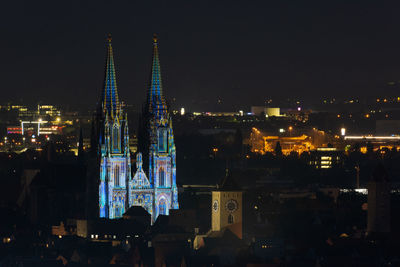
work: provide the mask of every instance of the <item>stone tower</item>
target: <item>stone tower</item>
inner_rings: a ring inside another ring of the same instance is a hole
[[[242,192],[236,184],[228,170],[224,179],[218,189],[212,192],[212,226],[211,231],[220,231],[227,228],[240,238],[242,239],[242,219],[243,209]]]

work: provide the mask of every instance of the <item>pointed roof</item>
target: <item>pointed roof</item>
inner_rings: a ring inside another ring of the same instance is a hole
[[[106,46],[107,50],[106,64],[105,68],[105,72],[104,85],[102,93],[102,109],[104,114],[110,114],[112,118],[119,115],[120,107],[117,88],[115,69],[113,53],[112,44],[112,39],[110,33],[107,38]]]
[[[219,183],[217,191],[241,191],[240,188],[235,181],[232,176],[231,173],[227,167],[226,172],[226,174],[224,178],[220,184]]]
[[[161,72],[159,55],[158,46],[158,38],[155,34],[153,37],[153,53],[151,73],[151,77],[150,86],[148,90],[148,101],[147,99],[148,111],[151,113],[162,113],[167,111],[166,102],[163,93]]]

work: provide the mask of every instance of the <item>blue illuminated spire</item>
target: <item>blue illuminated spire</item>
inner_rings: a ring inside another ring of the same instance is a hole
[[[102,108],[104,114],[108,113],[112,118],[119,116],[120,106],[118,95],[116,79],[114,62],[112,44],[112,39],[109,33],[107,40],[107,53],[105,73],[104,86],[102,94]]]
[[[158,39],[155,34],[153,37],[153,54],[151,74],[151,78],[150,87],[148,93],[148,111],[151,113],[156,113],[158,114],[167,112],[167,108],[165,99],[163,95],[162,84],[161,72],[159,55],[158,46]]]

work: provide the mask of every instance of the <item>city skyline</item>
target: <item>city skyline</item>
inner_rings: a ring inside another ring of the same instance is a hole
[[[0,266],[140,266],[151,267],[258,266],[399,266],[400,228],[400,123],[400,37],[397,33],[400,23],[400,3],[355,0],[319,1],[181,1],[28,1],[4,3],[0,22],[2,58],[0,68],[3,90],[0,105],[0,212],[4,215],[0,221]]]

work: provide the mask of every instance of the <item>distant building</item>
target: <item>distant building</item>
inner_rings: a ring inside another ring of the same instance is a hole
[[[391,230],[391,222],[390,215],[391,211],[390,194],[390,185],[389,178],[388,174],[381,163],[375,169],[371,178],[370,182],[368,182],[368,222],[367,229],[369,234],[376,234],[389,233]]]
[[[193,242],[193,248],[199,252],[204,258],[208,260],[210,265],[216,264],[220,264],[224,266],[237,266],[234,255],[238,255],[239,251],[244,250],[246,246],[243,240],[243,209],[242,192],[236,184],[232,177],[228,172],[219,187],[214,191],[212,193],[211,207],[212,211],[211,220],[211,229],[205,234],[197,234]]]
[[[277,116],[275,117],[281,116],[279,107],[272,107],[256,106],[252,106],[251,108],[251,112],[252,114],[257,116],[264,115],[268,117]]]
[[[37,119],[41,118],[44,120],[52,120],[56,121],[61,115],[61,110],[57,107],[53,105],[47,105],[49,104],[44,105],[38,104],[36,109],[30,109],[26,106],[20,105],[13,105],[10,104],[6,105],[0,106],[0,109],[4,109],[4,110],[16,112],[17,118],[20,120],[26,120],[30,121],[39,120]]]
[[[342,162],[343,158],[342,151],[337,150],[336,148],[327,147],[323,147],[321,148],[317,148],[317,149],[310,152],[310,165],[314,166],[317,169],[329,169],[335,166],[340,166]]]
[[[280,112],[280,108],[278,107],[273,108],[271,107],[266,107],[264,111],[265,115],[269,117],[276,116],[276,117],[281,116]]]
[[[350,145],[361,144],[360,148],[360,152],[365,153],[369,152],[367,146],[369,146],[375,151],[379,149],[385,149],[383,148],[391,149],[395,148],[396,150],[400,149],[400,145],[399,144],[400,140],[400,136],[398,135],[367,135],[353,136],[348,135],[344,136],[345,145]],[[384,153],[386,152],[381,152]]]
[[[263,106],[251,106],[251,112],[253,115],[260,116],[263,112],[264,114],[264,111],[265,107]]]
[[[118,219],[114,220],[104,219],[99,219],[95,220],[77,220],[76,225],[76,235],[83,238],[87,238],[95,242],[102,242],[107,241],[112,242],[116,245],[120,244],[121,241],[131,238],[143,238],[144,234],[148,227],[141,222],[136,220]]]
[[[264,154],[268,152],[274,153],[278,142],[284,155],[288,155],[292,152],[300,153],[314,149],[313,141],[311,137],[304,134],[300,136],[287,136],[269,135],[265,135],[257,129],[253,127],[251,133],[249,143],[250,141],[251,151],[254,153]]]

